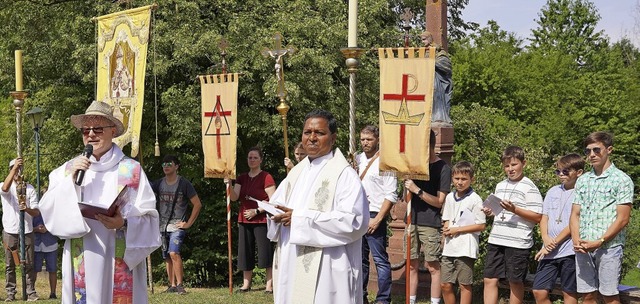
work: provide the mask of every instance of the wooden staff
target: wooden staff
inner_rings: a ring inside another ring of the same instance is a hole
[[[403,191],[403,196],[407,204],[406,227],[407,231],[406,246],[407,250],[406,251],[405,274],[405,295],[406,293],[405,303],[408,304],[410,303],[410,282],[411,282],[410,278],[411,256],[411,240],[412,236],[411,231],[411,192],[405,187]]]
[[[230,194],[232,190],[231,185],[229,181],[225,180],[226,187],[227,221],[228,245],[228,276],[229,292],[231,296],[233,293],[233,285],[232,264],[232,244],[231,221],[231,215]]]

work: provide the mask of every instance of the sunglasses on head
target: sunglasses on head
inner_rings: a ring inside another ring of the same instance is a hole
[[[598,155],[602,152],[602,148],[600,147],[595,147],[591,149],[589,148],[585,148],[584,150],[584,154],[588,156],[589,155],[590,155],[593,150],[594,155],[595,154],[599,154]]]
[[[104,128],[108,128],[115,127],[114,125],[110,126],[92,127],[84,128],[80,128],[80,132],[84,135],[87,136],[89,135],[92,130],[96,135],[101,134],[104,132]]]
[[[164,162],[163,164],[162,162],[162,167],[169,167],[173,166],[173,162]]]
[[[563,175],[568,176],[571,171],[570,169],[563,169],[561,170],[557,169],[553,172],[558,176],[562,174]]]

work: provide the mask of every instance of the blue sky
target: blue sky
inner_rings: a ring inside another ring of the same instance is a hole
[[[502,29],[514,33],[522,39],[529,38],[532,29],[537,27],[536,19],[538,19],[538,14],[546,3],[546,0],[471,0],[463,12],[462,20],[478,22],[482,27],[486,26],[488,20],[495,20]],[[640,0],[590,0],[597,8],[601,18],[597,26],[597,30],[604,30],[605,34],[609,36],[612,42],[617,41],[626,36],[632,40],[636,46],[640,46],[640,31],[635,24],[640,22],[638,8]]]

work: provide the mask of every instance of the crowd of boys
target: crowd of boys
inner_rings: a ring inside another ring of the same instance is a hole
[[[629,176],[614,166],[610,158],[613,148],[613,136],[606,132],[594,132],[584,139],[584,154],[591,167],[591,171],[585,171],[585,158],[573,152],[557,160],[555,172],[561,183],[549,189],[544,199],[535,184],[523,172],[526,162],[524,150],[516,146],[507,147],[500,158],[507,178],[497,184],[493,194],[500,200],[499,207],[489,208],[471,187],[474,180],[474,166],[464,160],[450,167],[433,153],[435,135],[431,132],[430,178],[429,182],[406,180],[404,185],[413,195],[411,201],[411,220],[408,231],[412,238],[410,272],[410,303],[415,303],[417,294],[419,258],[422,252],[431,277],[430,303],[440,303],[441,295],[445,303],[456,303],[455,283],[460,287],[460,303],[472,303],[473,268],[479,249],[479,236],[488,217],[494,217],[487,244],[483,275],[484,303],[498,303],[498,284],[501,279],[509,282],[509,303],[524,303],[524,283],[534,242],[533,234],[535,226],[539,224],[543,243],[541,248],[535,255],[538,265],[532,289],[537,303],[550,303],[549,294],[559,278],[561,283],[564,303],[577,303],[581,295],[583,303],[596,303],[600,294],[606,303],[620,303],[618,288],[620,277],[626,227],[631,211],[634,186]],[[389,303],[386,298],[377,297],[375,303]],[[455,191],[448,193],[452,182]]]

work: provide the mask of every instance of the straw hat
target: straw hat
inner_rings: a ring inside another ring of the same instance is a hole
[[[116,128],[116,132],[113,137],[118,137],[124,133],[124,127],[122,122],[117,118],[113,114],[113,107],[105,102],[97,101],[93,101],[90,106],[86,109],[85,114],[76,115],[72,115],[70,119],[72,124],[78,129],[83,127],[85,118],[93,116],[101,116],[106,118],[111,121]]]

